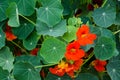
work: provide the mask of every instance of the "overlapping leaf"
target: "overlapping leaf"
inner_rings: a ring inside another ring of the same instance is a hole
[[[35,66],[40,65],[40,58],[38,56],[26,55],[21,55],[23,56],[19,56],[15,58],[17,64],[17,62],[28,62]]]
[[[73,26],[67,26],[68,30],[67,31],[63,36],[63,39],[68,42],[72,42],[71,41],[76,39],[76,34],[77,28]]]
[[[33,79],[37,80],[41,80],[39,73],[39,72],[36,71],[34,67],[30,64],[26,62],[20,62],[18,63],[17,63],[14,65],[13,74],[16,80],[35,80]]]
[[[11,3],[7,9],[7,12],[6,12],[9,19],[8,24],[9,26],[14,27],[19,27],[20,24],[19,21],[18,9],[16,3],[12,2],[14,3]]]
[[[0,50],[4,45],[5,47],[5,35],[1,27],[0,30]]]
[[[11,52],[8,47],[2,47],[4,48],[0,49],[0,66],[4,69],[8,70],[10,72],[13,68],[13,64],[14,58]]]
[[[61,4],[61,1],[59,0],[41,0],[42,7],[40,7],[37,11],[37,20],[39,20],[43,22],[44,23],[45,23],[50,27],[52,27],[61,21],[62,14],[63,10],[63,8]]]
[[[43,35],[48,35],[56,37],[61,36],[67,31],[66,22],[67,21],[63,20],[59,23],[52,27],[47,26],[44,22],[43,24],[40,20],[38,20],[36,29],[38,34]]]
[[[25,21],[21,21],[21,22],[20,26],[16,28],[12,28],[13,33],[20,39],[26,39],[34,29],[34,25],[33,25],[30,23]]]
[[[40,37],[39,34],[38,36],[36,32],[33,32],[29,37],[23,40],[23,44],[26,49],[31,50],[35,48]]]
[[[49,38],[45,40],[42,45],[40,52],[41,55],[44,59],[46,61],[49,63],[57,63],[64,57],[65,49],[65,43],[55,38]]]

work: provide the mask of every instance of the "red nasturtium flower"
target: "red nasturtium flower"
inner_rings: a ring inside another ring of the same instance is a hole
[[[75,61],[81,59],[83,56],[84,58],[85,53],[84,50],[80,49],[79,50],[80,46],[79,43],[76,41],[73,42],[67,45],[65,56],[65,57],[67,60],[71,60]]]
[[[105,71],[105,67],[107,63],[106,61],[102,61],[97,59],[98,60],[94,60],[92,63],[92,64],[96,70],[96,71],[100,72]]]
[[[93,44],[93,41],[97,38],[96,34],[94,34],[90,33],[89,27],[87,25],[83,24],[78,30],[76,33],[77,37],[77,40],[81,46],[86,46],[88,44]]]
[[[6,36],[6,39],[9,41],[11,41],[17,38],[12,32],[10,25],[9,27],[8,25],[7,23],[5,32]]]
[[[81,58],[80,60],[76,61],[75,60],[73,64],[71,64],[67,62],[61,61],[58,65],[53,68],[49,68],[49,71],[53,74],[60,76],[62,76],[66,73],[68,75],[72,78],[74,78],[74,71],[75,73],[78,69],[79,71],[80,66],[82,65],[83,61]]]
[[[37,53],[39,49],[40,48],[36,48],[30,51],[31,56],[32,55],[37,55]]]

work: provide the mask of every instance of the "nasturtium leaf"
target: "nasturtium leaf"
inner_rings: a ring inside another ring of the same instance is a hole
[[[101,8],[97,8],[93,13],[93,17],[94,21],[98,26],[102,27],[107,28],[113,24],[115,20],[116,16],[116,11],[114,7],[109,7],[105,8],[103,7],[99,7]]]
[[[9,72],[7,70],[3,70],[0,66],[0,80],[9,80]]]
[[[71,41],[76,39],[76,34],[77,28],[74,26],[67,26],[67,32],[63,35],[63,39],[68,42],[72,42]]]
[[[97,59],[104,60],[105,60],[109,59],[115,55],[115,51],[116,47],[115,41],[110,38],[104,37],[99,37],[94,48],[94,53]]]
[[[14,65],[13,74],[16,80],[41,80],[39,73],[40,72],[37,72],[35,68],[33,68],[35,67],[30,64],[26,62],[19,62]]]
[[[13,64],[14,58],[9,48],[7,47],[2,47],[4,48],[0,49],[0,66],[4,69],[8,70],[10,72],[13,68]]]
[[[119,80],[120,78],[120,59],[119,59],[115,57],[114,59],[111,59],[107,65],[107,72],[111,78],[113,80]]]
[[[18,7],[18,12],[23,15],[28,16],[32,15],[34,13],[35,7],[35,0],[11,0],[11,2],[16,2],[16,3]]]
[[[2,29],[1,27],[0,29],[0,49],[5,46],[5,34]]]
[[[40,53],[41,55],[45,60],[46,61],[49,63],[57,63],[64,57],[65,49],[65,45],[66,47],[65,43],[55,38],[50,38],[46,39],[42,44],[42,48],[41,46]]]
[[[88,73],[80,73],[76,79],[74,80],[99,80],[98,77],[92,74]]]
[[[30,35],[25,39],[23,41],[23,45],[26,49],[31,50],[35,48],[39,39],[40,39],[40,37],[36,32],[32,32],[34,33],[30,33],[32,34]]]
[[[5,13],[6,13],[6,10],[8,6],[8,0],[0,0],[0,22],[6,19],[7,17]]]
[[[19,27],[20,24],[19,21],[18,9],[16,3],[14,2],[12,3],[11,3],[7,9],[6,13],[9,19],[8,24],[9,26],[14,27]]]
[[[63,20],[61,21],[57,24],[52,27],[48,27],[46,24],[41,22],[42,21],[37,21],[37,24],[36,29],[38,34],[43,35],[47,35],[56,37],[61,36],[66,32],[67,32],[66,22],[67,21]]]
[[[63,10],[63,8],[61,4],[61,0],[41,0],[42,7],[40,7],[37,11],[37,20],[39,20],[45,23],[50,27],[52,27],[61,21],[62,14]]]
[[[33,65],[36,66],[40,65],[40,58],[37,56],[27,55],[23,55],[21,56],[17,56],[15,59],[15,63],[20,62],[28,62]]]
[[[20,39],[26,39],[34,29],[34,25],[30,23],[25,21],[21,21],[21,23],[19,27],[13,28],[12,29],[13,33]]]
[[[54,75],[55,74],[48,73],[47,78],[46,76],[45,80],[71,80],[73,79],[69,76],[67,75],[62,76],[62,77]]]

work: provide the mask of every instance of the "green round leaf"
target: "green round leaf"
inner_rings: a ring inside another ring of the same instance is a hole
[[[67,31],[66,22],[67,21],[63,20],[59,23],[52,27],[48,27],[45,23],[42,23],[42,22],[38,20],[37,22],[37,26],[36,29],[38,34],[43,35],[48,35],[56,37],[61,36]]]
[[[21,62],[17,63],[14,65],[13,74],[16,80],[41,80],[39,73],[39,72],[36,71],[34,67],[30,64],[28,63]]]
[[[13,28],[12,29],[13,33],[20,39],[26,39],[34,29],[34,25],[33,25],[30,23],[25,21],[21,21],[21,23],[19,27]]]
[[[94,48],[94,53],[96,57],[97,58],[101,60],[105,60],[109,59],[115,55],[115,51],[116,47],[115,45],[116,45],[114,41],[115,40],[110,39],[112,38],[103,37],[99,37],[96,44]]]
[[[12,2],[14,3],[11,3],[7,9],[7,13],[6,11],[8,17],[9,17],[8,25],[12,27],[19,27],[20,24],[19,21],[18,9],[16,3]]]
[[[67,75],[62,76],[62,77],[54,75],[50,73],[48,73],[47,78],[46,76],[45,80],[72,80],[72,78],[71,78]]]
[[[94,21],[98,26],[106,28],[110,26],[114,23],[116,16],[116,11],[114,7],[109,7],[105,8],[103,7],[101,8],[97,8],[93,13],[93,17]]]
[[[9,80],[9,72],[7,70],[3,70],[0,66],[0,80]]]
[[[40,52],[41,55],[45,60],[46,61],[49,63],[58,63],[64,56],[65,50],[66,46],[65,48],[65,43],[55,38],[49,38],[45,40],[42,45]]]
[[[63,39],[68,42],[72,42],[71,41],[76,39],[76,34],[77,28],[73,26],[67,26],[68,30],[67,31],[63,36]]]
[[[2,47],[4,48],[0,49],[0,66],[4,69],[8,70],[10,72],[13,68],[13,64],[14,58],[11,52],[8,47]]]
[[[33,32],[32,34],[28,36],[29,37],[24,40],[23,41],[23,45],[26,49],[31,50],[35,48],[40,37],[39,34],[38,36],[36,32]]]
[[[1,27],[0,29],[0,49],[5,46],[5,35]]]
[[[107,71],[112,80],[119,80],[120,78],[120,60],[119,60],[115,58],[115,59],[110,60],[107,66]]]
[[[83,73],[79,74],[79,76],[74,80],[99,80],[98,77],[92,74],[88,73]]]
[[[61,0],[41,0],[42,7],[40,7],[37,11],[37,20],[39,20],[45,23],[50,27],[52,27],[56,24],[60,22],[62,16],[63,8],[61,4]]]
[[[16,5],[17,3],[19,13],[26,16],[31,16],[29,15],[33,14],[35,7],[35,0],[9,0],[12,2],[16,2]]]
[[[6,14],[6,10],[8,6],[8,0],[4,0],[0,1],[0,22],[6,19],[7,18],[5,12]]]

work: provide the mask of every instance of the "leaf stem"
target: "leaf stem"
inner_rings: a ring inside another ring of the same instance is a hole
[[[35,68],[39,68],[51,66],[58,64],[56,63],[52,64],[49,64],[45,65],[35,66]]]
[[[12,43],[22,50],[28,55],[29,53],[24,49],[16,43],[13,41],[11,41]]]
[[[114,35],[120,32],[120,30],[116,31],[113,33]]]
[[[36,26],[36,23],[35,23],[26,17],[21,14],[19,14],[19,15],[28,21],[35,26]]]

